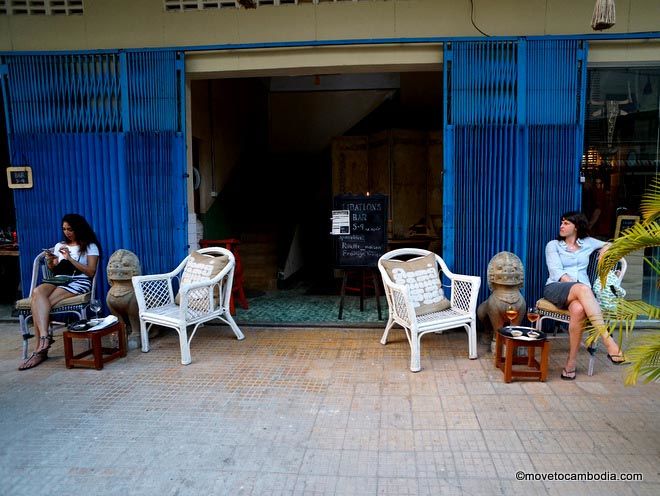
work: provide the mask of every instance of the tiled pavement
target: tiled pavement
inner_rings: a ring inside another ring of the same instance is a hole
[[[135,350],[101,370],[65,369],[61,338],[53,346],[50,359],[32,371],[17,372],[20,340],[15,324],[0,323],[0,493],[5,495],[128,494],[181,495],[326,495],[481,495],[660,494],[660,384],[627,388],[622,385],[621,370],[599,356],[594,377],[585,376],[587,354],[582,350],[576,382],[560,381],[559,374],[566,349],[564,339],[553,343],[550,381],[504,383],[485,346],[480,346],[480,360],[468,361],[465,333],[426,336],[422,348],[422,372],[408,372],[409,351],[402,332],[392,332],[388,346],[379,345],[379,330],[283,329],[245,328],[246,340],[238,342],[225,327],[203,327],[192,342],[192,365],[180,366],[176,335],[168,331],[152,341],[152,352],[145,354]],[[517,470],[533,474],[642,472],[644,482],[576,482],[516,481]]]

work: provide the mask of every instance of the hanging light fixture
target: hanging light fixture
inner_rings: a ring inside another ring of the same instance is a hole
[[[591,26],[593,30],[601,30],[608,29],[615,25],[616,19],[615,5],[614,0],[596,0],[596,2],[592,18]]]

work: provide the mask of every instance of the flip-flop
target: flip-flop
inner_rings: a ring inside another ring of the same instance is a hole
[[[576,376],[576,370],[568,371],[564,368],[560,376],[562,380],[575,380]]]
[[[39,352],[33,352],[31,356],[22,363],[18,368],[18,370],[25,370],[33,368],[37,366],[47,359],[48,357],[47,353]]]
[[[607,354],[608,359],[615,365],[621,365],[625,363],[626,363],[626,359],[623,353],[618,353],[620,354],[613,355]],[[620,360],[615,360],[615,359],[619,359]]]

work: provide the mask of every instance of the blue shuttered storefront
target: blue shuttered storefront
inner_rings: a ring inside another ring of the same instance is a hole
[[[444,147],[443,254],[456,272],[486,276],[486,267],[491,257],[501,250],[511,251],[521,258],[526,268],[525,295],[529,303],[539,298],[547,273],[544,257],[544,244],[556,236],[561,212],[580,207],[579,167],[582,148],[586,62],[586,42],[577,40],[516,40],[451,42],[444,45],[445,72]],[[488,294],[488,285],[483,283],[481,299]]]
[[[185,122],[183,54],[174,50],[154,50],[55,55],[8,55],[3,57],[3,88],[12,165],[31,165],[35,188],[15,191],[24,293],[32,259],[43,246],[51,245],[60,238],[59,221],[65,212],[78,212],[88,218],[99,235],[105,255],[103,267],[112,251],[125,247],[139,254],[145,274],[170,270],[187,252]],[[485,276],[489,259],[500,250],[514,251],[526,266],[526,297],[531,303],[540,295],[546,274],[542,247],[556,235],[560,212],[580,206],[579,162],[582,151],[586,69],[586,41],[573,39],[513,39],[444,42],[444,153],[443,256],[456,272]],[[484,283],[481,298],[489,292]],[[101,292],[108,287],[103,278]]]
[[[5,56],[2,60],[7,77],[3,79],[3,86],[11,164],[32,166],[34,188],[15,191],[17,227],[19,233],[21,273],[24,295],[28,291],[32,260],[43,246],[51,246],[61,238],[60,221],[63,214],[73,212],[83,214],[95,229],[102,245],[103,256],[100,266],[104,269],[110,254],[120,248],[130,249],[139,256],[145,273],[169,271],[185,256],[187,250],[186,211],[185,108],[183,104],[183,56],[175,51],[108,53],[56,55]],[[104,294],[108,287],[103,269],[99,290]]]

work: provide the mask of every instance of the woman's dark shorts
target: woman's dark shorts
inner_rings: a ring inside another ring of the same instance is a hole
[[[568,309],[567,301],[570,290],[574,284],[581,284],[577,282],[556,282],[545,285],[543,297],[561,309]]]

